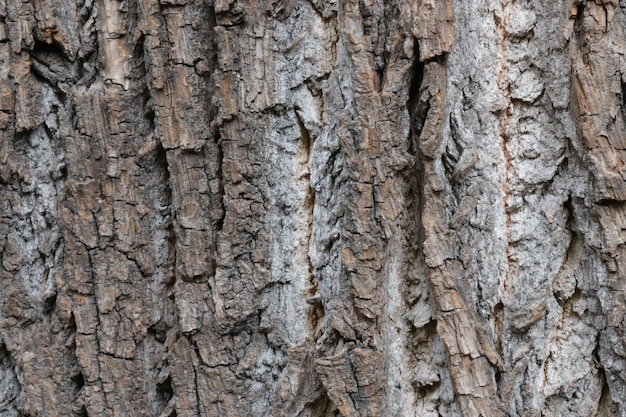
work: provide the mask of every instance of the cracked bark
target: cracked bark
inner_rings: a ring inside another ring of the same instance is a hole
[[[500,1],[476,0],[289,0],[254,2],[235,0],[162,0],[0,1],[0,164],[0,408],[2,416],[478,416],[620,416],[626,414],[625,291],[626,103],[626,3],[616,0]]]

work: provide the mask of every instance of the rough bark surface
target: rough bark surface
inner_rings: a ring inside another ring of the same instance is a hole
[[[0,395],[0,416],[420,416],[626,416],[626,0],[119,0],[0,0]]]

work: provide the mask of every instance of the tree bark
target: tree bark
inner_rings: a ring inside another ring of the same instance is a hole
[[[626,416],[626,1],[622,0],[91,0],[0,0],[0,341],[0,416],[422,416]]]

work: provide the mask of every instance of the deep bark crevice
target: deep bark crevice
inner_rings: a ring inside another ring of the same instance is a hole
[[[418,106],[421,98],[421,89],[424,78],[425,63],[420,60],[420,48],[418,39],[414,38],[413,57],[413,63],[410,70],[411,77],[410,80],[407,107],[408,108],[411,120],[410,131],[410,136],[415,139],[412,141],[416,143],[419,137],[428,111],[428,107]]]
[[[413,61],[410,71],[410,80],[407,107],[409,113],[410,123],[409,128],[408,149],[415,159],[414,171],[416,178],[415,180],[409,180],[412,187],[417,187],[411,190],[414,195],[414,199],[417,203],[417,219],[418,227],[416,239],[419,253],[422,253],[422,247],[425,235],[421,218],[423,210],[424,201],[423,197],[424,193],[424,186],[425,174],[424,170],[423,159],[420,148],[420,137],[429,109],[429,100],[424,103],[421,102],[422,86],[424,79],[424,63],[420,61],[420,48],[418,39],[414,38]]]
[[[574,32],[576,39],[577,46],[581,54],[582,59],[584,64],[587,65],[589,64],[589,55],[590,51],[588,43],[586,39],[584,18],[585,20],[585,3],[579,3],[577,7],[576,15],[574,23]]]
[[[62,44],[56,41],[49,42],[45,42],[37,39],[35,39],[34,45],[30,51],[30,55],[35,57],[39,59],[44,56],[56,56],[65,61],[71,61],[70,57],[67,56]]]
[[[44,314],[51,315],[53,314],[56,305],[57,299],[57,294],[55,293],[50,295],[44,299],[44,306],[43,308]]]
[[[163,402],[167,404],[172,397],[174,396],[174,392],[172,386],[172,380],[169,374],[166,379],[161,382],[157,382],[156,391],[159,396]]]
[[[77,393],[81,391],[85,385],[85,381],[83,376],[81,372],[79,372],[71,378],[74,386],[74,388]]]
[[[621,91],[622,94],[620,98],[620,107],[622,110],[622,117],[624,121],[624,124],[626,124],[626,81],[624,77],[626,76],[622,75],[622,79],[620,83]]]

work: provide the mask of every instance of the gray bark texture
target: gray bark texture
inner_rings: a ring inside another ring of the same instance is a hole
[[[70,416],[461,417],[537,416],[626,416],[626,0],[0,0],[0,417]]]

